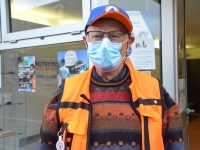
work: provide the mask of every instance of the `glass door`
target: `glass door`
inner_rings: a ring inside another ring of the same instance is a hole
[[[1,70],[0,100],[0,149],[3,150],[9,150],[18,149],[22,150],[26,149],[26,140],[24,140],[26,136],[26,125],[25,121],[26,117],[26,100],[25,102],[26,97],[26,93],[22,93],[18,92],[19,79],[18,76],[18,67],[17,63],[19,55],[20,55],[17,51],[11,50],[7,51],[2,51],[1,54],[1,67],[0,72]],[[24,74],[24,76],[28,77],[28,74]]]
[[[178,71],[178,98],[179,96],[178,102],[180,111],[182,118],[182,122],[184,138],[185,149],[187,150],[189,149],[189,145],[188,126],[188,114],[189,114],[191,110],[188,108],[187,99],[187,87],[186,68],[187,70],[186,63],[186,56],[185,31],[185,0],[184,0],[177,1],[177,5],[176,3],[177,9],[177,49]]]
[[[9,136],[0,136],[0,150],[12,150],[16,148],[16,149],[23,150],[26,144],[26,149],[35,149],[38,141],[40,130],[42,123],[43,112],[45,104],[47,103],[49,99],[62,83],[63,75],[61,75],[63,68],[67,69],[69,72],[68,77],[74,76],[89,69],[90,65],[87,56],[87,52],[85,45],[83,41],[76,42],[57,44],[33,47],[14,49],[10,50],[6,50],[2,52],[2,82],[0,92],[2,98],[0,102],[0,129],[10,130],[13,131]]]

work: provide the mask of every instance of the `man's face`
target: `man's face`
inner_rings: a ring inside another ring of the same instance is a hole
[[[106,19],[100,19],[98,20],[87,28],[87,32],[90,31],[97,31],[108,32],[117,30],[120,31],[127,32],[127,34],[124,35],[124,40],[121,42],[124,42],[120,51],[120,52],[123,58],[125,56],[127,51],[128,51],[130,46],[134,41],[134,37],[132,36],[131,35],[129,39],[128,33],[126,29],[121,23],[113,19],[109,19],[105,18]],[[86,36],[83,36],[83,39],[86,45],[87,48],[87,43],[89,42]],[[106,34],[105,33],[104,38],[108,38],[108,34]],[[125,42],[123,41],[127,41]]]

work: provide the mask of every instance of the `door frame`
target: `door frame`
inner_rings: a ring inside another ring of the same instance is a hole
[[[163,85],[167,90],[172,98],[174,98],[175,102],[178,103],[179,97],[179,88],[178,67],[178,37],[177,33],[178,33],[177,8],[177,1],[175,0],[161,0],[161,8],[162,28],[162,77]],[[185,107],[180,109],[182,123],[183,129],[183,133],[184,145],[186,150],[189,150],[189,145],[188,124],[188,115],[186,110],[187,108],[187,103]],[[187,102],[187,81],[186,74],[187,70],[186,65],[184,65],[185,77],[185,90],[186,104]],[[185,28],[184,30],[184,44],[185,42]],[[184,52],[184,56],[186,56],[185,50]],[[184,20],[184,28],[185,26],[185,19]],[[182,9],[184,9],[184,13],[185,13],[185,8]],[[185,0],[182,1],[185,3]],[[185,17],[185,14],[182,15]]]
[[[177,51],[177,30],[176,13],[174,10],[175,5],[175,1],[173,0],[161,0],[161,8],[162,28],[162,79],[164,87],[166,88],[169,94],[173,97],[176,102],[178,102],[178,70]]]

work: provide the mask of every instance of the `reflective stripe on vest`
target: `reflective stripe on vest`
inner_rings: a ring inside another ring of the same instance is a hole
[[[70,150],[89,150],[89,135],[91,119],[91,105],[88,101],[90,98],[89,88],[90,86],[90,80],[93,67],[87,71],[83,73],[70,78],[66,78],[62,97],[59,110],[59,114],[60,122],[64,124],[66,123],[68,124],[67,131],[67,141],[69,143],[71,139],[71,144],[67,145],[67,147],[70,147]],[[132,82],[129,87],[131,91],[132,95],[132,99],[133,103],[140,114],[142,131],[142,150],[154,150],[158,149],[160,150],[164,150],[162,135],[162,105],[159,86],[157,79],[151,77],[147,75],[135,70],[129,65],[127,65],[129,69]],[[70,133],[69,135],[74,135],[70,138],[68,137],[68,133]],[[86,96],[84,97],[80,95]]]

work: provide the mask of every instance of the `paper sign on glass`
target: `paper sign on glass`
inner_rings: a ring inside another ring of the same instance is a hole
[[[132,52],[130,56],[130,58],[133,64],[135,69],[140,70],[151,70],[155,69],[155,58],[154,39],[154,21],[153,12],[149,12],[133,11],[127,11],[128,14],[133,25],[133,31],[132,33],[135,38],[135,40],[133,44],[132,45]]]

